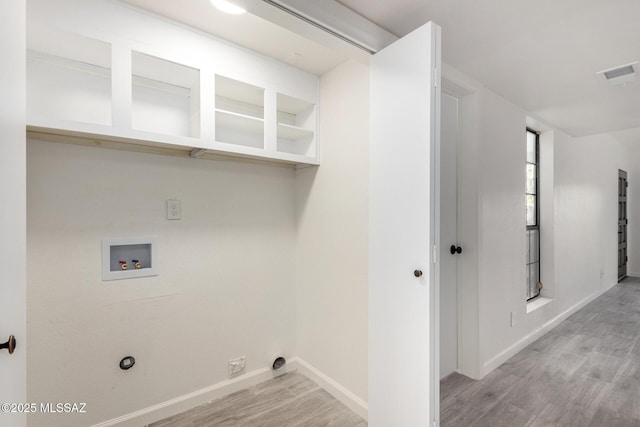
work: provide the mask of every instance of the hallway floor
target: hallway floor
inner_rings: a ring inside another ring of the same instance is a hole
[[[455,372],[441,381],[441,427],[487,426],[524,427],[556,426],[605,427],[640,426],[640,278],[628,278],[577,312],[480,381],[474,381]]]

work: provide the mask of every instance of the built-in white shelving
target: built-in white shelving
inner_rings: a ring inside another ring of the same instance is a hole
[[[27,50],[27,81],[26,92],[30,118],[85,123],[108,126],[112,125],[112,104],[111,49],[108,43],[84,38],[67,36],[63,39],[68,43],[63,46],[56,46],[46,51]]]
[[[200,85],[200,71],[191,67],[176,63],[139,52],[132,51],[132,128],[140,130],[163,134],[190,137],[196,138],[200,136]]]
[[[265,145],[264,116],[264,97],[265,89],[216,74],[215,83],[215,133],[217,142],[253,147],[263,149]]]
[[[305,138],[313,137],[314,131],[305,129],[292,125],[282,123],[278,123],[278,137],[282,139],[292,141],[296,141],[301,140]]]
[[[222,155],[298,164],[318,165],[317,118],[318,78],[292,67],[154,18],[140,15],[116,32],[101,22],[102,32],[90,32],[88,23],[82,30],[73,22],[59,22],[55,29],[44,23],[31,25],[27,39],[27,129],[32,137],[59,141],[185,156],[208,158]],[[115,23],[118,17],[107,17]]]
[[[278,93],[277,96],[277,118],[278,122],[277,133],[277,151],[306,156],[312,153],[316,150],[315,142],[316,117],[315,104],[294,97]]]

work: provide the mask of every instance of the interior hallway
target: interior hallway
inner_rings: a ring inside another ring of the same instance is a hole
[[[533,426],[574,426],[587,427],[640,426],[640,278],[627,278],[573,315],[480,381],[475,381],[455,373],[441,381],[441,426],[506,426],[510,427]]]

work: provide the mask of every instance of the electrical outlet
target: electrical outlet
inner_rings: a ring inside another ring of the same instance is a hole
[[[246,358],[246,356],[242,356],[237,358],[228,360],[228,370],[229,376],[234,376],[239,374],[243,372],[245,368]]]
[[[181,201],[179,200],[167,200],[167,219],[170,220],[180,220],[181,218]]]

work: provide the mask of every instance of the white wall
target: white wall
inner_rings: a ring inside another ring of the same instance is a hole
[[[296,171],[297,239],[297,336],[298,356],[349,390],[363,401],[367,401],[368,349],[368,317],[367,306],[368,284],[368,82],[368,67],[350,60],[321,77],[321,90],[320,133],[322,142],[321,163],[320,168],[304,168]]]
[[[525,205],[524,185],[525,139],[526,118],[522,111],[488,90],[483,89],[479,92],[478,115],[478,148],[480,192],[479,240],[480,331],[481,353],[485,361],[506,342],[515,339],[519,333],[509,328],[510,310],[520,314],[524,306],[525,288]]]
[[[533,128],[541,132],[539,138],[539,198],[538,202],[539,206],[540,222],[545,231],[540,236],[540,259],[541,271],[540,277],[543,288],[541,292],[542,297],[552,298],[555,294],[555,259],[556,247],[554,242],[555,238],[555,200],[554,196],[555,178],[554,160],[555,148],[555,140],[562,141],[563,134],[550,130],[543,131],[542,127],[533,125]]]
[[[5,343],[11,334],[16,337],[17,347],[13,355],[9,355],[7,350],[0,351],[0,375],[2,386],[0,390],[0,402],[26,402],[26,351],[27,347],[26,330],[26,207],[25,110],[25,0],[0,3],[0,87],[2,98],[0,102],[0,193],[2,200],[0,207],[0,268],[1,272],[0,293],[0,342]],[[0,424],[18,427],[27,425],[24,415],[0,413]]]
[[[553,273],[551,303],[527,315],[521,285],[524,281],[524,255],[519,248],[524,247],[524,218],[517,228],[508,227],[493,231],[500,241],[487,246],[487,227],[482,230],[486,253],[495,253],[501,247],[515,246],[510,257],[498,258],[483,266],[489,271],[503,271],[504,276],[484,276],[483,287],[486,291],[482,302],[487,314],[485,323],[484,360],[485,366],[491,369],[496,357],[509,348],[582,302],[601,293],[617,282],[617,169],[623,166],[622,149],[616,141],[604,135],[582,138],[572,138],[558,131],[553,131],[553,223],[549,223],[550,215],[543,217],[542,233],[552,234],[554,256],[552,265],[543,265],[542,270]],[[492,155],[501,156],[501,161],[521,166],[501,178],[517,184],[501,195],[512,203],[513,212],[498,212],[503,206],[498,203],[490,207],[500,220],[507,224],[507,215],[518,213],[523,219],[523,170],[522,161],[524,153],[518,152],[510,156],[505,148],[499,153],[495,150]],[[510,327],[510,311],[514,312],[516,324]],[[512,140],[520,136],[515,129],[511,134]],[[513,262],[512,270],[500,265]],[[483,196],[488,189],[483,178]],[[543,184],[542,189],[549,192],[551,186]]]
[[[575,295],[590,294],[603,290],[617,283],[617,261],[618,169],[628,169],[622,146],[614,139],[605,135],[598,135],[580,138],[573,138],[563,135],[555,142],[555,202],[556,286],[558,299],[561,301]],[[570,307],[565,303],[564,308]]]
[[[636,140],[632,143],[624,144],[627,151],[628,167],[627,171],[629,184],[627,197],[628,199],[627,213],[629,221],[628,230],[628,257],[627,274],[630,276],[640,277],[640,178],[640,146]]]
[[[476,137],[476,113],[478,105],[478,94],[468,94],[461,97],[460,120],[461,131],[458,152],[458,240],[463,250],[458,262],[458,312],[459,316],[458,359],[460,372],[473,378],[479,378],[481,374],[480,347],[479,297],[480,293],[478,273],[479,269],[479,245],[478,220],[480,211],[479,194],[480,183],[477,179],[481,166],[477,160],[479,153],[478,149],[479,143]]]
[[[545,294],[553,299],[550,303],[528,314],[525,293],[525,236],[524,179],[526,112],[478,84],[472,94],[463,97],[461,165],[461,202],[460,233],[465,252],[460,260],[462,371],[473,377],[481,377],[499,365],[582,303],[604,291],[617,282],[617,168],[628,169],[626,151],[616,140],[606,135],[574,138],[547,127],[543,135],[543,161],[553,161],[552,165],[541,166],[548,175],[541,178],[542,200],[548,203],[542,206],[543,251],[551,249],[551,262],[548,253],[543,253],[543,279],[551,285]],[[473,315],[474,306],[480,307],[480,314],[471,319],[464,319]],[[479,367],[472,361],[477,349]],[[464,214],[475,209],[477,199],[477,215]],[[511,327],[511,312],[516,323]],[[452,71],[455,78],[461,77]]]
[[[227,359],[247,355],[247,372],[267,367],[274,352],[295,356],[295,219],[293,170],[274,166],[168,157],[35,141],[28,143],[28,307],[29,317],[28,402],[87,402],[87,415],[32,416],[30,426],[89,425],[156,404],[227,379]],[[158,277],[101,282],[101,242],[102,238],[154,236],[158,237]],[[166,199],[182,200],[182,221],[166,220]],[[121,357],[131,354],[138,360],[134,368],[126,372],[117,368]]]

